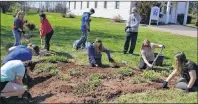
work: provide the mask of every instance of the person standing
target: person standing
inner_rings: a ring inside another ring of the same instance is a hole
[[[24,12],[23,11],[19,11],[17,14],[15,20],[14,18],[13,31],[12,30],[14,37],[15,41],[14,46],[17,46],[21,44],[21,39],[22,35],[21,37],[22,33],[24,33],[23,29],[24,21],[23,23],[24,16]]]
[[[46,14],[44,13],[42,13],[38,16],[40,16],[40,22],[41,20],[40,25],[40,36],[41,40],[45,35],[45,47],[44,47],[47,51],[49,54],[50,46],[50,41],[53,34],[53,29],[51,25],[46,17]]]
[[[133,8],[132,9],[132,13],[129,17],[127,21],[127,23],[125,29],[126,35],[126,39],[125,41],[123,54],[126,54],[128,50],[130,41],[131,41],[131,45],[130,47],[129,54],[132,55],[134,51],[137,39],[138,31],[138,29],[141,19],[140,15],[137,13],[137,8],[135,7]]]
[[[90,9],[90,11],[88,12],[84,12],[82,17],[81,28],[81,38],[78,42],[76,46],[76,50],[79,50],[77,49],[81,48],[81,44],[82,46],[82,48],[83,46],[84,48],[87,40],[87,32],[90,32],[90,20],[91,22],[90,16],[95,13],[95,10],[94,9]]]

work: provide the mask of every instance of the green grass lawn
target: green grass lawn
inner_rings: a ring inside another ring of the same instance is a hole
[[[82,51],[72,51],[72,45],[74,41],[80,38],[80,29],[81,17],[74,18],[76,19],[70,18],[62,18],[60,14],[52,13],[47,13],[47,17],[54,29],[54,34],[51,40],[51,51],[56,53],[60,55],[66,56],[69,58],[74,58],[79,63],[84,64],[88,64],[87,52]],[[131,67],[137,67],[139,62],[140,56],[134,56],[122,55],[123,47],[125,39],[125,33],[124,31],[125,23],[115,23],[110,20],[106,19],[98,18],[92,18],[91,25],[91,31],[88,36],[89,43],[93,41],[98,37],[102,39],[104,46],[111,50],[111,54],[114,59],[119,62],[123,61],[123,60],[127,61],[127,65]],[[152,42],[166,45],[166,49],[163,50],[163,53],[166,57],[164,61],[165,67],[173,64],[174,53],[180,51],[184,51],[186,54],[188,59],[193,60],[191,61],[197,62],[197,38],[182,36],[174,35],[174,34],[157,31],[155,31],[141,27],[140,26],[135,52],[133,53],[140,54],[140,47],[144,39],[148,39]],[[117,101],[122,102],[159,102],[163,103],[167,102],[183,102],[181,101],[190,102],[197,102],[197,93],[186,94],[182,92],[174,91],[170,90],[160,91],[157,90],[153,92],[138,93],[136,94],[130,94],[121,96]],[[6,14],[1,14],[1,60],[6,56],[6,50],[9,45],[14,43],[14,38],[12,34],[13,16]],[[31,14],[24,16],[28,21],[36,24],[36,29],[33,33],[39,36],[32,39],[32,43],[40,46],[39,30],[40,22],[38,14]],[[109,64],[106,54],[104,52],[102,60],[104,64]],[[154,98],[158,95],[160,95],[160,99],[156,98]],[[131,100],[137,97],[137,100]],[[155,51],[157,52],[160,50],[158,49]]]

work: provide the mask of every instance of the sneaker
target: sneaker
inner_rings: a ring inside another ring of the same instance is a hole
[[[122,54],[126,54],[126,52],[122,52]]]

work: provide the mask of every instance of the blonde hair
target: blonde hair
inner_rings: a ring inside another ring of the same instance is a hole
[[[19,11],[16,16],[16,18],[20,18],[18,17],[23,14],[24,16],[24,12],[23,11]]]
[[[176,73],[181,75],[184,67],[184,65],[187,61],[186,57],[184,53],[185,52],[178,52],[177,54],[176,52],[175,59],[175,67]],[[177,63],[176,61],[177,58]]]
[[[149,47],[148,46],[148,51],[147,55],[150,55],[152,50],[151,49],[151,44],[149,40],[145,39],[141,47],[140,53],[143,49],[144,47],[145,42],[146,43],[148,43]]]
[[[97,37],[94,43],[94,46],[97,52],[101,52],[102,50],[101,51],[102,46],[101,48],[102,44],[102,41],[98,38]]]

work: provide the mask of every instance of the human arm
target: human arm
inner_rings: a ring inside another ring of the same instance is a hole
[[[42,22],[41,20],[40,27],[40,38],[42,38],[47,34],[46,25],[46,21],[44,19]]]
[[[195,70],[191,70],[189,73],[190,77],[190,80],[187,86],[187,88],[192,88],[192,87],[194,84],[197,78],[196,71]]]
[[[102,51],[105,52],[106,52],[107,56],[109,60],[109,61],[113,63],[114,61],[111,57],[111,55],[109,49],[108,49],[104,47],[102,47]]]
[[[168,88],[168,82],[170,81],[178,74],[176,70],[174,70],[168,77],[167,79],[163,81],[162,89],[163,88]]]
[[[148,61],[146,58],[146,53],[142,51],[141,50],[141,54],[143,61],[148,65],[146,66],[152,67],[152,66]]]
[[[88,30],[89,32],[90,30],[90,18],[87,14],[85,17],[85,23],[86,27]]]
[[[165,48],[165,45],[152,43],[150,44],[155,48]]]
[[[16,82],[18,84],[23,86],[23,81],[22,83],[23,77],[19,76],[17,76],[16,79],[15,83]]]

